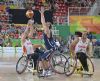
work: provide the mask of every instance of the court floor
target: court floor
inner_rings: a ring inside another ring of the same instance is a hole
[[[99,81],[100,79],[100,59],[93,59],[93,61],[95,68],[95,72],[93,76],[91,77],[86,76],[82,77],[80,76],[82,75],[76,74],[71,75],[73,76],[67,77],[64,75],[58,75],[60,74],[53,75],[49,77],[45,78],[38,78],[35,74],[33,77],[32,73],[28,72],[26,72],[20,75],[17,74],[15,68],[16,63],[17,59],[15,58],[5,59],[7,58],[0,58],[0,81]]]

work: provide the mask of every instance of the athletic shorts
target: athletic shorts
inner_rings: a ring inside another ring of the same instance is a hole
[[[50,51],[48,49],[46,52],[39,54],[39,60],[47,60],[47,59],[50,55]]]

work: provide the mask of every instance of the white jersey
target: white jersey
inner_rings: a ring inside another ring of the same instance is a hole
[[[89,44],[89,39],[86,39],[86,42],[83,42],[81,38],[79,38],[79,42],[77,44],[75,48],[75,53],[80,52],[86,53],[87,51],[87,47]]]
[[[26,49],[26,53],[29,54],[35,53],[34,52],[33,47],[31,41],[29,40],[25,40],[25,41],[24,45]]]

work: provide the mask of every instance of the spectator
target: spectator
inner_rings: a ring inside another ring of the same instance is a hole
[[[40,29],[38,32],[38,38],[41,39],[42,39],[42,31]]]
[[[89,32],[87,35],[88,39],[92,40],[93,37],[92,32]]]
[[[5,37],[4,46],[8,46],[6,47],[11,46],[12,46],[12,40],[9,35],[6,35]]]
[[[5,46],[9,47],[12,47],[12,43],[11,39],[8,39],[7,45]]]
[[[2,28],[2,23],[0,21],[0,33]]]
[[[4,41],[1,34],[0,35],[0,46],[3,47],[3,43]]]

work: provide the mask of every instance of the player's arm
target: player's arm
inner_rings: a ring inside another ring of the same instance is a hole
[[[23,51],[23,55],[26,55],[26,49],[24,45],[24,44],[27,34],[25,31],[23,34],[22,32],[21,39],[21,44]]]
[[[90,53],[90,45],[88,45],[87,48],[87,54],[89,57]]]
[[[48,34],[50,33],[50,31],[48,27],[47,28],[44,15],[45,9],[44,11],[44,7],[41,7],[40,14],[41,12],[41,22],[45,33]]]
[[[70,45],[70,47],[69,45],[70,52],[73,56],[77,55],[75,53],[75,47],[79,40],[79,38],[76,38]]]
[[[28,25],[23,33],[22,32],[21,39],[21,44],[23,45],[27,36],[28,36],[29,29]]]
[[[27,29],[29,30],[28,37],[31,38],[32,38],[34,32],[33,23],[34,25],[34,20],[32,20],[30,19],[27,24]]]
[[[89,42],[87,46],[87,50],[86,48],[87,51],[87,54],[88,56],[91,55],[90,52],[90,39]]]

